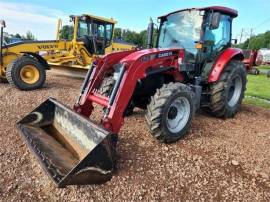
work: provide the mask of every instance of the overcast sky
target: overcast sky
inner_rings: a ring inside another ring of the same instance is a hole
[[[244,29],[244,40],[250,33],[250,29],[255,27],[254,33],[258,34],[270,29],[270,0],[206,0],[188,0],[190,1],[182,0],[78,0],[74,1],[62,0],[0,0],[0,19],[6,20],[7,26],[6,31],[13,34],[17,33],[24,34],[29,30],[40,40],[49,39],[54,39],[55,37],[57,18],[63,18],[67,20],[69,15],[74,14],[90,13],[95,15],[115,18],[118,22],[118,27],[127,28],[137,31],[140,31],[146,28],[150,17],[156,18],[156,17],[178,9],[189,7],[196,7],[218,5],[230,7],[239,11],[239,17],[234,21],[233,32],[233,38],[239,38],[242,28]]]

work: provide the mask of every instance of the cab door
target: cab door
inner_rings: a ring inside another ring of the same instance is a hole
[[[203,75],[207,76],[211,69],[218,56],[226,49],[231,46],[231,42],[232,18],[229,16],[224,14],[220,14],[218,27],[217,25],[216,27],[211,27],[211,23],[206,23],[204,26],[203,46],[202,57],[203,71],[202,69]],[[212,15],[208,15],[207,18],[206,22],[210,22],[212,20],[210,19]]]
[[[232,20],[230,16],[221,14],[223,15],[220,15],[220,19],[219,26],[216,28],[211,28],[209,22],[208,24],[205,28],[204,40],[204,44],[206,44],[209,50],[208,50],[210,54],[214,54],[214,55],[218,54],[223,50],[231,46],[231,25]]]

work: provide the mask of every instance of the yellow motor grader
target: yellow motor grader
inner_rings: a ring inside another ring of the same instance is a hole
[[[67,40],[59,39],[62,22],[60,19],[58,24],[56,40],[36,41],[24,41],[11,44],[5,44],[3,40],[3,30],[6,26],[4,21],[1,21],[0,64],[0,82],[7,82],[21,90],[33,90],[42,87],[46,79],[46,70],[52,69],[59,69],[67,71],[71,73],[77,72],[83,70],[88,70],[93,61],[97,56],[112,52],[115,50],[131,50],[134,46],[126,44],[113,43],[114,26],[117,22],[114,20],[96,16],[84,14],[80,16],[70,16],[70,20],[73,24],[73,39]]]

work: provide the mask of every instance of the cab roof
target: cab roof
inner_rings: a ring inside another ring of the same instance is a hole
[[[181,9],[167,14],[159,17],[159,19],[162,18],[169,16],[169,15],[183,11],[192,10],[207,11],[211,10],[220,12],[226,14],[227,14],[233,17],[234,18],[238,16],[238,11],[235,10],[227,7],[219,6],[212,6],[210,7],[205,7],[197,8],[193,8]]]
[[[106,18],[97,16],[90,14],[83,14],[79,16],[76,16],[78,17],[85,16],[91,18],[101,21],[107,22],[110,23],[115,24],[118,22],[112,18]],[[76,17],[74,15],[69,16],[72,17]]]

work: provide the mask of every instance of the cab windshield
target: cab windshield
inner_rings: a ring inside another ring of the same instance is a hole
[[[79,23],[78,36],[79,38],[86,35],[87,36],[93,37],[106,40],[109,41],[112,39],[113,31],[113,24],[105,22],[102,22],[94,20],[92,22],[90,21],[84,21],[80,20]]]
[[[86,48],[90,53],[94,53],[97,54],[102,55],[105,53],[105,49],[111,45],[113,33],[113,24],[109,22],[101,21],[94,19],[88,19],[86,20],[81,20],[79,21],[78,34],[78,38],[83,40]]]
[[[170,15],[165,18],[161,19],[161,25],[159,34],[158,45],[159,48],[171,48],[178,47],[183,48],[190,53],[194,55],[197,53],[197,49],[195,47],[195,42],[200,41],[201,31],[203,19],[203,15],[202,11],[196,10],[186,10],[188,11],[183,11],[176,13]]]

